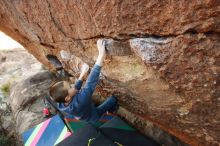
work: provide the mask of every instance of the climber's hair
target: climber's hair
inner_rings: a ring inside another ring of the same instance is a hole
[[[64,103],[65,101],[65,97],[68,96],[68,90],[70,87],[69,83],[66,81],[61,81],[59,82],[58,82],[54,84],[50,87],[49,92],[50,96],[55,100],[53,101],[60,103]]]

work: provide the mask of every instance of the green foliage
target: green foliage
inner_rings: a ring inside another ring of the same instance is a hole
[[[8,82],[0,86],[0,88],[1,92],[5,95],[3,96],[8,96],[10,91],[10,82]]]

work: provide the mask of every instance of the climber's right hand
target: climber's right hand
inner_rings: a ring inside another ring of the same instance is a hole
[[[97,47],[99,52],[99,56],[105,56],[106,55],[105,44],[106,43],[105,39],[99,39],[97,42]]]
[[[82,65],[81,74],[86,75],[88,73],[89,69],[89,65],[85,63]]]

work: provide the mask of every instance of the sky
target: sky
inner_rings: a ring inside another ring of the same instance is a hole
[[[4,50],[8,49],[6,50],[10,49],[19,48],[23,48],[23,46],[14,40],[13,39],[2,32],[0,30],[0,50]]]

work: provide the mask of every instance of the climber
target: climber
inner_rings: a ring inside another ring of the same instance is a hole
[[[50,96],[58,103],[58,107],[60,110],[73,116],[74,118],[92,123],[95,123],[104,113],[109,112],[114,112],[117,108],[117,99],[114,95],[110,97],[100,105],[96,108],[92,102],[91,97],[93,93],[98,82],[100,73],[106,54],[105,44],[105,40],[98,40],[97,42],[97,46],[99,54],[95,64],[92,69],[84,86],[81,90],[81,88],[83,81],[87,75],[88,73],[89,67],[87,64],[83,64],[82,67],[81,73],[77,81],[74,86],[74,88],[71,88],[68,82],[64,81],[59,82],[55,84],[50,87]]]

